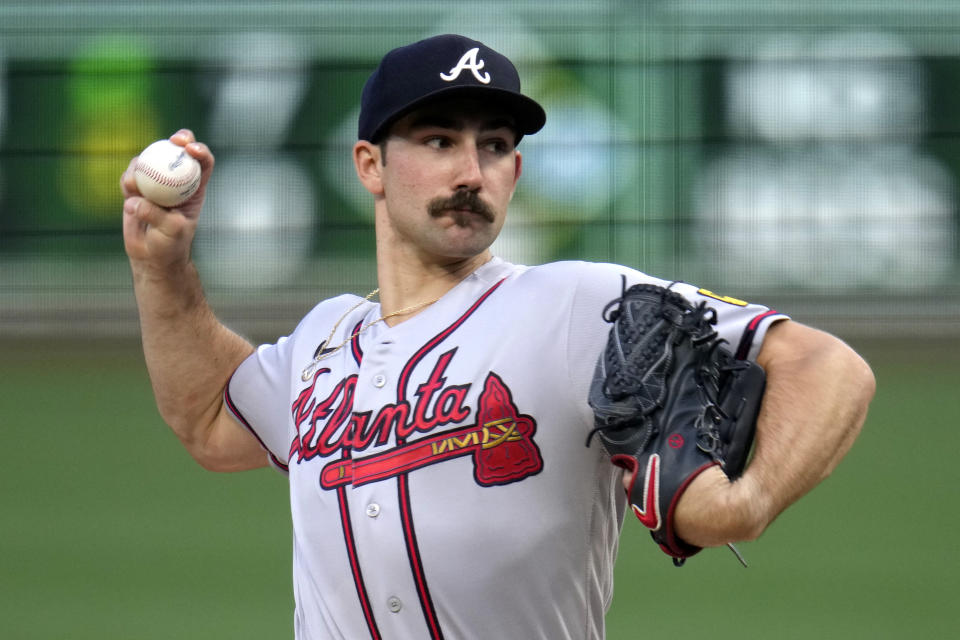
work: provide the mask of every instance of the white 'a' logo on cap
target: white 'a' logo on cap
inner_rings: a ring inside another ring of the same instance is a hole
[[[488,84],[491,80],[490,74],[486,72],[480,73],[486,63],[482,59],[478,61],[477,56],[479,52],[479,47],[469,50],[463,55],[455,66],[447,73],[441,73],[440,76],[444,81],[450,82],[456,80],[465,69],[469,69],[477,80],[484,84]]]

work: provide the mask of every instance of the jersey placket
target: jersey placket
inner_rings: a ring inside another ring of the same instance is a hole
[[[387,637],[429,637],[408,552],[403,509],[399,496],[398,485],[404,480],[392,477],[365,484],[346,486],[347,509],[353,531],[357,557],[362,575],[366,577],[366,592],[379,629]],[[397,403],[397,382],[403,362],[391,340],[371,336],[371,340],[364,340],[365,347],[359,369],[354,400],[354,414],[367,414],[367,427],[382,408]],[[378,432],[368,447],[361,451],[352,451],[353,461],[359,461],[397,447],[396,424],[386,433]],[[388,329],[377,334],[389,333]]]

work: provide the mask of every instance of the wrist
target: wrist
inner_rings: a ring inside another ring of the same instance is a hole
[[[131,266],[135,295],[142,322],[151,319],[178,319],[183,320],[189,315],[196,321],[198,313],[203,314],[209,313],[203,289],[197,271],[192,262],[158,265],[154,263],[140,262],[131,260]]]
[[[752,474],[746,474],[730,484],[730,507],[731,513],[735,513],[739,524],[736,531],[736,540],[728,540],[731,542],[755,540],[760,536],[770,522],[770,500],[761,483]]]
[[[188,255],[188,258],[161,262],[153,259],[147,259],[129,258],[130,265],[135,284],[145,284],[154,285],[170,283],[181,283],[193,278],[198,277],[196,269]]]
[[[706,470],[695,479],[681,497],[674,515],[674,525],[677,535],[686,543],[702,547],[720,546],[729,543],[756,539],[764,530],[768,522],[766,515],[768,511],[762,488],[752,477],[744,476],[732,483],[717,465]]]

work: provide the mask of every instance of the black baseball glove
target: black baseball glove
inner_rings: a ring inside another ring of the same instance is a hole
[[[697,475],[713,465],[720,465],[731,480],[742,474],[752,444],[766,376],[760,365],[733,357],[715,331],[716,311],[704,303],[694,306],[680,294],[655,285],[643,284],[630,287],[604,308],[603,318],[613,324],[604,350],[599,357],[588,398],[595,415],[595,427],[586,443],[597,433],[613,463],[635,473],[628,495],[632,509],[660,546],[678,565],[701,549],[678,538],[674,526],[674,510],[683,492]]]

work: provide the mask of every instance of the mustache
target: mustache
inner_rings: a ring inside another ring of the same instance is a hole
[[[494,222],[495,216],[490,206],[486,202],[481,199],[475,191],[462,190],[458,190],[454,195],[448,198],[435,198],[428,203],[428,211],[431,216],[436,217],[442,215],[444,211],[453,210],[466,210],[477,214],[481,216],[489,222]]]

